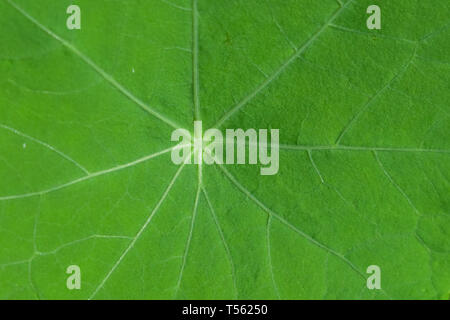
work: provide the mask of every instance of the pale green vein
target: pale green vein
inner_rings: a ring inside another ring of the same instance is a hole
[[[198,31],[199,33],[198,19],[197,0],[192,0],[192,56],[193,88],[194,110],[194,120],[201,120],[200,104],[199,81],[199,38]]]
[[[5,200],[9,200],[26,198],[31,197],[38,196],[56,191],[79,183],[88,180],[127,168],[131,167],[151,159],[170,152],[175,149],[182,147],[183,146],[175,146],[150,155],[144,157],[128,163],[104,170],[93,173],[60,185],[44,190],[40,191],[27,193],[23,194],[4,196],[0,196],[0,201]]]
[[[28,265],[28,280],[33,292],[34,292],[35,296],[38,299],[36,300],[41,300],[41,295],[38,289],[33,280],[32,275],[32,265],[33,261],[31,260],[29,260]]]
[[[281,25],[280,25],[273,12],[271,3],[266,0],[265,3],[266,7],[267,6],[270,11],[272,18],[273,23],[275,24],[280,33],[285,39],[288,44],[292,47],[294,51],[297,51],[298,49],[297,47],[290,39]]]
[[[114,239],[131,240],[134,238],[129,236],[115,235],[94,234],[81,239],[74,240],[63,244],[54,249],[50,251],[43,252],[36,250],[36,255],[40,256],[51,255],[55,254],[64,249],[71,246],[91,240],[96,239]]]
[[[29,263],[30,259],[25,259],[27,260],[19,260],[11,262],[4,263],[0,264],[0,268],[3,268],[13,266]]]
[[[18,130],[3,124],[0,124],[0,128],[2,128],[11,132],[15,134],[30,140],[47,148],[70,162],[80,169],[86,174],[88,175],[90,174],[88,170],[83,166],[79,163],[64,153],[60,151],[56,148],[36,138],[34,138]]]
[[[407,152],[416,153],[436,153],[449,154],[450,150],[440,149],[434,149],[412,148],[406,148],[384,147],[377,147],[355,146],[337,145],[335,146],[331,145],[317,146],[295,145],[280,144],[278,149],[291,150],[300,150],[304,151],[309,150],[333,150],[356,151],[366,151],[395,152],[402,152],[409,153]]]
[[[346,134],[355,124],[358,120],[378,98],[399,78],[404,74],[405,74],[411,64],[412,64],[417,52],[418,46],[416,45],[411,56],[408,60],[392,78],[368,100],[350,120],[344,127],[335,142],[336,145],[339,145],[340,142]]]
[[[283,224],[307,240],[314,245],[327,252],[331,253],[350,267],[354,271],[360,276],[365,279],[365,275],[349,260],[343,255],[329,247],[321,243],[299,229],[282,217],[270,209],[259,200],[249,191],[241,184],[237,180],[223,165],[217,165],[223,171],[225,175],[237,188],[240,191],[256,204],[263,210],[268,214],[278,220]]]
[[[445,31],[449,26],[450,28],[450,21],[447,21],[443,26],[433,31],[428,34],[427,34],[420,39],[422,42],[427,40],[438,34],[443,31]]]
[[[55,91],[45,90],[33,89],[20,84],[14,80],[12,79],[8,79],[7,82],[8,82],[14,86],[24,91],[29,92],[36,94],[52,95],[57,96],[61,96],[74,94],[83,92],[96,86],[100,84],[103,81],[100,77],[99,80],[92,83],[82,88],[70,90],[60,91]]]
[[[36,211],[35,217],[33,229],[33,238],[32,240],[33,244],[33,248],[34,252],[36,252],[38,251],[37,240],[37,234],[38,224],[40,219],[41,209],[41,205],[42,199],[40,196],[39,200],[37,212]]]
[[[203,187],[201,187],[208,205],[212,216],[219,234],[220,236],[224,247],[229,261],[232,272],[233,285],[235,290],[235,297],[237,300],[238,294],[238,292],[236,280],[236,275],[235,266],[232,257],[231,252],[228,246],[224,235],[220,225],[216,214],[208,195],[206,189]]]
[[[201,121],[200,91],[199,78],[199,33],[197,0],[192,0],[192,79],[193,97],[194,121],[196,120]],[[198,166],[198,182],[200,186],[202,182],[202,162]]]
[[[25,260],[21,260],[7,263],[0,264],[0,268],[18,265],[23,264],[28,264],[29,268],[30,268],[32,262],[36,257],[50,255],[58,253],[61,250],[70,246],[90,240],[95,239],[126,239],[130,240],[132,237],[116,235],[110,235],[96,234],[89,236],[82,239],[75,240],[64,244],[51,251],[43,252],[38,251],[35,245],[33,256]],[[35,231],[33,237],[35,241]],[[31,270],[28,271],[31,272]]]
[[[359,35],[371,36],[371,37],[387,39],[388,40],[392,40],[401,41],[409,43],[416,44],[417,42],[418,41],[398,37],[376,33],[364,32],[359,30],[353,29],[338,25],[334,24],[330,24],[330,27],[337,30],[345,32],[352,33]]]
[[[390,174],[387,171],[385,167],[379,158],[376,151],[373,151],[373,154],[377,162],[377,163],[383,172],[383,174],[387,177],[389,181],[397,190],[406,200],[408,203],[418,215],[421,215],[417,208],[416,208],[411,200],[401,187],[397,184]]]
[[[316,165],[314,161],[312,156],[312,152],[311,150],[307,150],[308,156],[311,163],[316,172],[320,178],[321,182],[324,183],[324,180],[320,172],[320,171]]]
[[[275,280],[275,278],[273,268],[271,251],[270,238],[270,229],[271,225],[272,215],[269,215],[266,228],[267,249],[268,256],[269,268],[271,274],[271,278],[274,289],[278,299],[282,299],[281,298],[277,284]]]
[[[186,243],[184,252],[183,257],[182,264],[180,270],[178,280],[175,289],[175,297],[179,291],[181,284],[183,274],[186,264],[192,238],[197,213],[198,209],[199,198],[201,190],[201,186],[199,185],[198,185],[196,194],[195,199],[193,211],[191,220],[191,224],[190,229]]]
[[[141,227],[130,243],[117,260],[98,286],[96,288],[92,294],[90,295],[89,300],[93,299],[99,291],[105,284],[112,274],[117,268],[131,249],[132,249],[155,215],[164,201],[167,197],[174,184],[179,176],[184,167],[186,163],[186,161],[177,171],[164,192],[157,204],[150,214],[145,222]]]
[[[344,197],[342,193],[334,186],[328,183],[326,183],[324,178],[319,169],[312,156],[312,151],[311,149],[307,149],[308,157],[310,161],[312,166],[316,172],[321,181],[322,185],[323,184],[334,191],[343,202],[347,205],[355,209],[354,205]]]
[[[181,10],[184,11],[191,11],[191,8],[188,8],[180,6],[170,1],[166,0],[160,0],[164,3],[168,4],[168,5]]]
[[[172,120],[157,111],[146,104],[138,98],[116,80],[112,76],[107,73],[94,62],[90,58],[80,51],[73,45],[53,32],[48,28],[42,24],[14,2],[11,0],[6,0],[7,2],[25,17],[46,33],[59,42],[71,51],[80,58],[88,65],[92,68],[109,83],[119,91],[144,110],[155,117],[167,124],[176,129],[182,127],[176,123]]]
[[[318,31],[315,33],[286,61],[268,78],[263,82],[252,92],[248,95],[236,105],[223,115],[223,116],[212,128],[218,128],[222,126],[226,120],[227,120],[231,117],[262,91],[283,73],[287,67],[291,64],[304,52],[312,45],[315,41],[329,26],[333,21],[339,17],[342,12],[354,1],[350,0],[344,5],[339,8]]]

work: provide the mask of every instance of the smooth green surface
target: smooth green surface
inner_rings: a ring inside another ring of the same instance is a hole
[[[449,1],[376,1],[382,10],[382,30],[366,29],[366,8],[375,1],[295,0],[127,0],[0,0],[0,298],[7,299],[232,299],[449,299],[450,289],[450,72]],[[169,138],[174,126],[193,129],[193,119],[203,120],[203,128],[280,128],[280,172],[275,176],[261,176],[258,165],[202,166],[201,182],[197,165],[174,166],[166,149],[174,145]],[[81,6],[82,30],[66,30],[66,9],[70,3]],[[66,289],[66,267],[79,264],[82,274],[82,290]],[[367,266],[380,265],[382,290],[366,289]]]

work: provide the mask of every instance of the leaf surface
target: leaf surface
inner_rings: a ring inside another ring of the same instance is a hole
[[[377,1],[382,9],[382,30],[367,30],[366,11],[372,0],[233,0],[221,1],[191,0],[95,0],[1,0],[0,5],[0,298],[14,299],[448,299],[450,291],[450,177],[449,64],[449,5],[444,1]],[[193,129],[193,120],[203,120],[203,128],[280,128],[280,171],[274,176],[260,176],[260,165],[174,165],[170,158],[170,135],[175,128]],[[83,273],[81,290],[66,289],[66,267],[77,264]],[[81,6],[82,30],[66,29],[67,7],[71,4]],[[382,273],[382,290],[368,290],[366,267],[378,264]]]

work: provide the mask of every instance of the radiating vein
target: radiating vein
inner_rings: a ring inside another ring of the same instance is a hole
[[[365,279],[365,275],[349,260],[345,256],[341,254],[329,247],[321,243],[299,229],[282,217],[270,209],[259,200],[249,191],[241,184],[237,180],[223,165],[218,165],[225,175],[238,189],[268,214],[273,217],[280,221],[281,223],[294,231],[314,245],[332,254],[345,263],[354,271],[360,276]]]
[[[107,73],[94,62],[90,58],[80,51],[73,45],[53,32],[48,28],[42,24],[14,2],[11,0],[6,0],[7,2],[25,17],[46,33],[59,42],[71,51],[80,58],[88,65],[92,68],[100,75],[109,83],[119,91],[144,110],[150,114],[174,128],[181,128],[181,126],[176,123],[172,120],[157,111],[146,104],[141,100],[124,87],[116,80],[112,76]]]
[[[36,138],[34,138],[20,131],[6,125],[0,123],[0,127],[4,129],[14,133],[15,134],[30,140],[43,146],[54,152],[60,156],[67,160],[83,171],[85,174],[89,175],[89,171],[83,166],[73,159],[64,153],[60,151],[56,148]]]
[[[379,97],[392,85],[392,83],[404,74],[412,63],[416,55],[416,54],[418,48],[417,44],[414,49],[413,53],[409,59],[391,79],[368,100],[350,120],[344,127],[340,134],[336,140],[335,144],[338,145],[343,138],[346,134],[354,125],[357,122],[361,115],[365,113],[366,111],[372,104]]]
[[[201,187],[202,186],[198,185],[195,199],[193,211],[191,220],[191,224],[189,234],[187,239],[183,256],[183,258],[177,283],[175,289],[175,296],[176,296],[180,288],[184,270],[186,265],[187,257],[188,255],[194,229],[196,217],[198,209],[198,205],[201,188]]]
[[[217,128],[221,127],[226,120],[227,120],[243,107],[256,96],[262,91],[270,84],[282,74],[285,69],[313,44],[316,39],[323,33],[334,20],[338,18],[341,13],[354,1],[350,0],[344,5],[340,7],[320,29],[315,33],[286,61],[269,77],[263,82],[252,92],[248,95],[236,105],[229,110],[212,128]]]
[[[199,40],[198,31],[199,33],[198,19],[197,0],[192,0],[192,56],[193,88],[194,110],[194,120],[201,120],[200,104],[199,87]]]
[[[89,300],[93,299],[100,289],[101,289],[112,274],[120,264],[127,254],[134,246],[137,241],[145,230],[168,195],[173,186],[180,174],[184,167],[186,163],[185,161],[176,172],[157,204],[137,233],[128,246],[124,251],[104,278],[94,291],[89,298]]]
[[[431,149],[415,148],[411,148],[379,147],[354,146],[338,145],[335,146],[333,145],[326,146],[328,145],[321,146],[291,145],[284,144],[280,144],[278,149],[291,150],[300,150],[304,151],[309,150],[333,150],[356,151],[369,151],[392,152],[396,152],[427,153],[437,153],[450,154],[450,150],[440,149]]]
[[[235,291],[235,298],[239,297],[238,296],[237,283],[236,284],[235,266],[232,257],[231,252],[227,244],[226,240],[214,209],[207,193],[206,189],[203,187],[201,187],[213,218],[217,229],[220,236],[226,252],[230,263],[230,266],[232,270],[232,274],[233,284]]]
[[[59,190],[96,177],[101,176],[117,171],[134,166],[138,164],[146,161],[169,152],[173,150],[181,147],[181,145],[170,148],[161,151],[144,157],[128,163],[111,168],[93,173],[60,185],[45,190],[23,194],[14,195],[6,196],[1,196],[0,201],[5,200],[9,200],[25,198],[30,197],[37,196],[45,194]]]

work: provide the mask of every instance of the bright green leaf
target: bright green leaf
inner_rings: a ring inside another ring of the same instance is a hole
[[[382,30],[366,29],[368,0],[113,0],[1,0],[0,11],[0,299],[350,299],[448,299],[450,291],[450,87],[450,52],[449,4],[445,1],[375,1],[382,9]],[[193,129],[193,120],[202,120],[204,128],[280,129],[280,170],[275,176],[261,176],[259,165],[174,165],[170,158],[171,134],[175,128]],[[72,3],[81,7],[81,30],[66,29],[67,9]],[[381,268],[381,290],[368,290],[366,269],[373,264]],[[81,290],[68,290],[66,268],[77,264],[81,270]]]

